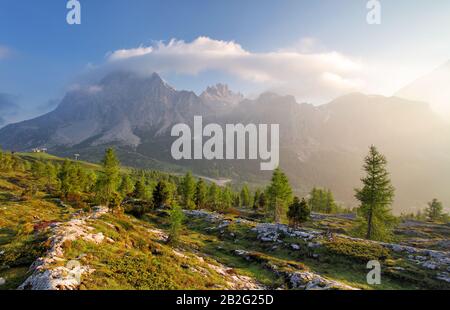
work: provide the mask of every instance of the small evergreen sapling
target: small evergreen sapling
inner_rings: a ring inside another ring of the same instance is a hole
[[[178,243],[180,234],[181,233],[184,217],[184,215],[182,209],[178,204],[174,203],[169,213],[170,229],[169,233],[168,242],[174,244]]]
[[[310,210],[308,206],[308,204],[305,199],[300,200],[298,197],[295,197],[292,204],[290,204],[289,209],[287,213],[288,221],[289,219],[289,224],[295,228],[299,226],[303,223],[309,220],[310,216]]]

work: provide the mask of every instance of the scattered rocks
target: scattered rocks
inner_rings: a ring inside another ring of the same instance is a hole
[[[64,203],[61,199],[57,198],[56,197],[53,201],[59,206],[57,207],[65,208],[69,208],[70,206]]]
[[[265,242],[279,242],[281,237],[291,237],[303,239],[305,241],[309,241],[314,239],[320,236],[322,233],[310,230],[296,230],[291,228],[286,225],[282,224],[262,223],[257,225],[251,230],[257,233],[257,237],[260,241]]]
[[[444,282],[450,283],[450,274],[447,272],[441,272],[440,274],[439,272],[436,278],[439,280],[446,281]]]
[[[380,245],[389,250],[395,253],[403,255],[410,261],[428,270],[444,270],[450,267],[450,253],[443,251],[439,251],[412,247],[399,244],[372,241],[356,238],[351,237],[344,235],[338,235],[339,237],[355,241],[359,241],[374,244]]]
[[[52,269],[44,270],[40,272],[36,272],[25,281],[19,288],[23,290],[74,290],[78,288],[80,284],[80,279],[81,275],[86,274],[91,274],[94,270],[86,266],[78,266],[73,268],[63,267],[57,267]]]
[[[395,267],[392,267],[393,270],[398,271],[405,271],[405,268],[401,267],[397,267],[399,266]]]
[[[108,209],[103,207],[96,207],[88,214],[83,216],[77,212],[70,221],[63,223],[55,223],[52,227],[52,235],[49,240],[51,245],[45,256],[37,259],[30,268],[33,272],[31,276],[26,279],[19,289],[43,290],[75,290],[80,284],[81,275],[92,273],[94,270],[87,266],[81,266],[78,261],[69,261],[65,267],[62,266],[54,267],[54,263],[65,261],[64,254],[64,244],[68,241],[73,241],[81,239],[98,244],[102,242],[105,238],[103,233],[93,234],[89,232],[94,229],[86,224],[88,219],[95,219],[108,212]]]
[[[173,252],[175,255],[181,258],[188,259],[189,257],[179,251],[174,249]]]
[[[291,248],[294,250],[300,250],[300,246],[297,244],[291,244]]]
[[[437,264],[434,263],[429,261],[425,261],[425,262],[421,264],[421,266],[427,269],[432,270],[436,270],[438,268]]]
[[[164,232],[164,231],[160,229],[155,229],[156,228],[152,229],[147,229],[148,232],[156,236],[156,238],[158,241],[162,241],[164,242],[168,240],[168,234]]]
[[[265,263],[265,267],[279,276],[283,276],[286,280],[289,287],[295,289],[302,289],[311,290],[315,289],[328,290],[353,290],[356,288],[349,286],[337,281],[333,281],[326,279],[323,277],[310,271],[298,270],[291,272],[285,271],[281,271],[279,267],[271,262],[269,261]],[[238,256],[242,257],[248,261],[254,261],[254,255],[250,252],[243,250],[235,250],[234,253]]]
[[[227,220],[225,220],[221,222],[217,227],[218,230],[223,230],[223,229],[228,227],[231,223],[231,221]]]
[[[208,221],[213,222],[218,222],[223,220],[223,216],[217,213],[205,211],[203,210],[184,210],[184,213],[189,216],[196,217],[204,218]]]
[[[320,247],[321,245],[320,243],[310,242],[309,242],[307,246],[312,249]]]
[[[304,271],[300,272],[294,272],[289,275],[289,283],[292,289],[317,290],[355,290],[357,289],[347,285],[340,282],[336,281],[329,280],[323,277],[308,271]]]
[[[251,261],[252,260],[250,256],[250,253],[248,251],[242,250],[235,250],[234,253],[238,256],[240,256],[244,258],[248,261]]]
[[[313,253],[309,254],[314,258],[318,258],[320,256],[312,251],[321,247],[325,240],[332,242],[337,237],[364,243],[369,244],[380,245],[390,251],[403,256],[411,262],[424,269],[440,272],[439,280],[446,279],[442,272],[450,273],[450,256],[448,252],[418,248],[408,245],[370,241],[341,234],[333,234],[333,238],[327,238],[328,235],[324,232],[308,229],[293,229],[285,224],[261,223],[257,223],[242,219],[237,219],[233,221],[225,218],[221,215],[216,213],[199,210],[185,211],[185,213],[191,216],[204,218],[208,221],[214,223],[218,223],[217,227],[213,227],[209,230],[217,230],[225,233],[225,229],[232,223],[239,224],[244,224],[250,226],[255,226],[251,230],[255,232],[259,241],[271,245],[271,250],[275,251],[279,246],[283,244],[285,238],[298,238],[300,243],[287,243],[286,246],[294,250],[300,250],[301,241],[305,242],[307,246]],[[319,218],[323,215],[316,215]]]
[[[225,280],[229,289],[234,290],[263,290],[266,288],[260,284],[250,277],[237,274],[234,272],[233,268],[226,267],[220,264],[216,265],[208,264],[208,267],[224,277]]]

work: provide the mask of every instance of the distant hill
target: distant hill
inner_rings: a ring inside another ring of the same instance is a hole
[[[116,146],[123,165],[181,172],[190,168],[197,174],[213,177],[231,178],[237,182],[264,183],[270,178],[270,173],[259,171],[259,161],[174,161],[169,152],[174,138],[169,135],[172,125],[180,122],[191,124],[195,115],[202,115],[205,123],[280,123],[281,145],[281,167],[286,171],[298,194],[305,195],[314,186],[328,187],[334,191],[337,199],[349,206],[354,206],[353,189],[359,186],[363,159],[371,144],[375,144],[388,158],[393,181],[397,191],[395,205],[396,211],[422,208],[428,201],[435,197],[449,205],[450,163],[450,126],[433,113],[427,104],[393,97],[371,96],[357,93],[346,95],[320,107],[297,103],[294,97],[267,93],[253,100],[244,99],[240,94],[232,92],[226,85],[217,85],[209,88],[199,96],[192,92],[176,90],[165,82],[156,74],[146,77],[127,72],[116,72],[108,75],[96,84],[69,92],[55,110],[38,118],[6,126],[0,130],[0,144],[5,149],[25,151],[35,147],[47,147],[51,153],[69,157],[78,152],[84,160],[99,161],[106,146]]]
[[[399,91],[396,95],[397,96],[411,100],[426,102],[430,104],[433,109],[443,115],[445,119],[450,120],[450,91],[449,87],[450,83],[450,60],[448,62],[422,77],[414,81]]]

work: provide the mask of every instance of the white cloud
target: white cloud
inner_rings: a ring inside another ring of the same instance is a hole
[[[153,47],[144,47],[142,46],[137,48],[131,49],[126,49],[118,50],[110,54],[109,59],[112,60],[116,60],[125,59],[133,57],[145,55],[150,53],[153,51]]]
[[[217,71],[227,73],[241,80],[255,83],[265,89],[295,95],[299,101],[323,102],[350,91],[362,90],[364,84],[362,76],[363,67],[360,62],[335,51],[329,52],[311,53],[312,49],[317,45],[317,41],[312,38],[307,38],[300,41],[294,48],[282,49],[271,52],[258,53],[247,51],[239,44],[233,41],[226,41],[216,40],[206,37],[199,37],[191,42],[173,39],[167,43],[159,42],[151,46],[141,46],[137,48],[117,50],[107,55],[108,66],[115,68],[124,68],[146,74],[152,72],[197,75],[207,71]]]

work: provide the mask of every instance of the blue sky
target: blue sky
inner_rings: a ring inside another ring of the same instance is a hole
[[[303,82],[310,75],[320,74],[328,78],[327,83],[339,83],[339,87],[360,88],[364,91],[390,95],[396,89],[450,59],[450,1],[442,0],[427,1],[423,0],[382,0],[382,25],[367,25],[366,20],[366,0],[324,0],[320,1],[282,0],[160,0],[81,0],[82,25],[70,25],[66,24],[66,0],[19,1],[15,0],[0,0],[0,94],[6,94],[22,107],[20,112],[8,114],[10,119],[17,120],[45,112],[74,84],[80,83],[80,79],[95,68],[111,67],[111,53],[123,49],[129,51],[141,47],[155,46],[161,40],[158,57],[149,52],[138,60],[130,53],[120,66],[126,68],[129,60],[150,70],[163,59],[175,63],[205,57],[203,46],[221,48],[219,42],[223,42],[231,53],[238,52],[239,60],[227,53],[227,66],[235,67],[232,71],[216,63],[217,59],[193,69],[189,67],[179,70],[168,65],[155,67],[169,83],[180,89],[189,89],[199,92],[208,85],[224,81],[235,89],[250,95],[266,90],[291,93],[301,100],[319,103],[339,93],[331,89],[327,98],[318,98],[316,89],[309,94],[308,90],[327,86],[315,83],[316,79]],[[186,57],[172,55],[185,48],[192,48],[192,53]],[[298,72],[283,67],[291,56]],[[304,63],[311,61],[314,65],[303,70]],[[329,69],[323,67],[330,62],[335,66]],[[286,71],[286,75],[275,71],[280,62],[280,72]],[[208,41],[195,41],[200,37],[206,37]],[[343,72],[340,67],[344,63],[348,65]],[[258,69],[258,61],[262,61],[262,69]],[[170,45],[171,38],[179,40]]]

